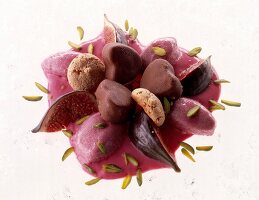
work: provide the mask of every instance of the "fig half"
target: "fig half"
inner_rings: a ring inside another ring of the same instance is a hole
[[[209,56],[209,57],[194,64],[179,74],[179,78],[183,87],[183,95],[186,96],[193,96],[198,94],[205,90],[208,86],[211,81],[212,73],[211,59],[210,61],[211,56]]]
[[[32,131],[33,133],[40,132],[53,132],[58,131],[65,128],[70,124],[68,123],[72,123],[81,118],[84,116],[89,115],[93,113],[98,112],[97,104],[94,96],[91,94],[85,91],[76,91],[66,94],[55,101],[50,107],[37,127],[35,127]]]
[[[147,156],[153,159],[157,160],[166,164],[172,167],[176,172],[180,172],[181,171],[176,162],[174,157],[170,155],[167,151],[165,146],[163,144],[159,138],[159,134],[158,133],[159,129],[155,126],[147,115],[142,111],[142,112],[137,115],[130,126],[129,137],[132,142],[136,147],[138,149]]]
[[[105,14],[104,16],[104,31],[103,29],[104,35],[105,43],[116,43],[114,42],[125,44],[127,45],[127,40],[124,32],[120,27],[109,20]]]

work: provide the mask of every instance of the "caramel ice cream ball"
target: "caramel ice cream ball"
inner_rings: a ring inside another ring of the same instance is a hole
[[[81,54],[74,58],[70,64],[68,68],[67,75],[68,81],[71,86],[74,90],[83,90],[91,92],[94,92],[98,86],[100,82],[104,79],[105,75],[105,67],[101,60],[97,57],[91,54],[85,53],[87,54]]]

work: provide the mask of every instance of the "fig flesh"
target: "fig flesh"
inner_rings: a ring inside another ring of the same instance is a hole
[[[41,121],[32,131],[33,133],[40,132],[53,132],[58,131],[67,127],[68,125],[85,116],[93,113],[98,112],[97,104],[94,96],[91,94],[85,91],[75,91],[70,93],[69,93],[59,98],[51,105]]]
[[[105,14],[104,17],[104,35],[105,43],[120,43],[128,45],[127,44],[127,40],[124,32],[120,27],[109,20]]]

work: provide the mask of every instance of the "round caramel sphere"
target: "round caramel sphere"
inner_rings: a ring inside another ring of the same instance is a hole
[[[81,54],[74,58],[70,64],[67,71],[67,75],[68,81],[71,86],[74,90],[83,90],[91,92],[94,92],[98,86],[100,82],[104,79],[105,75],[105,67],[101,60],[97,57],[91,54],[85,53],[87,54]]]

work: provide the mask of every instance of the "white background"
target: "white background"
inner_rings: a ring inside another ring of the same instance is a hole
[[[129,199],[160,200],[200,200],[237,199],[252,200],[259,199],[259,133],[258,129],[259,119],[259,74],[259,0],[194,0],[166,0],[131,1],[119,0],[104,1],[74,0],[38,1],[0,0],[0,77],[0,194],[1,200],[113,200]],[[188,160],[178,151],[176,155],[182,170],[182,174],[176,174],[170,169],[152,171],[144,174],[144,183],[140,189],[133,178],[132,183],[125,191],[120,189],[122,180],[110,181],[103,181],[91,187],[85,186],[84,182],[91,178],[82,171],[74,155],[70,157],[62,164],[61,157],[64,151],[69,145],[67,138],[60,134],[33,134],[29,131],[36,125],[47,108],[47,102],[46,95],[41,102],[28,102],[22,99],[21,95],[42,95],[33,84],[36,81],[46,85],[47,83],[40,66],[41,61],[48,55],[68,48],[67,40],[78,42],[78,36],[76,30],[77,25],[83,26],[85,30],[85,39],[89,39],[99,34],[102,29],[104,12],[112,20],[122,26],[126,17],[131,25],[138,28],[140,41],[147,43],[158,37],[167,36],[173,36],[177,38],[179,45],[188,49],[198,46],[204,47],[200,57],[212,56],[212,61],[221,78],[229,79],[231,83],[222,87],[222,98],[243,102],[241,108],[235,108],[227,107],[227,110],[215,112],[217,123],[216,133],[211,137],[194,137],[187,141],[193,145],[214,145],[214,149],[210,152],[197,153],[195,157],[197,162],[193,163]]]

